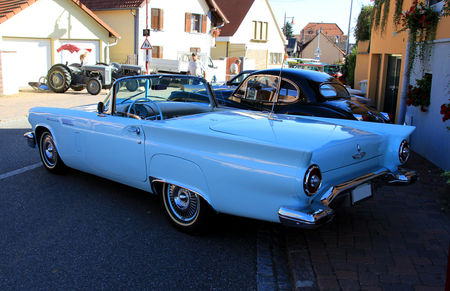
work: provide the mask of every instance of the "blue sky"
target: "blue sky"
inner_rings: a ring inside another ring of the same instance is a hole
[[[300,30],[309,22],[318,22],[335,23],[343,30],[344,34],[347,34],[350,10],[351,0],[269,0],[269,1],[279,25],[282,26],[285,13],[286,13],[286,17],[294,17],[294,34],[299,34]],[[350,42],[355,42],[353,35],[353,30],[356,24],[356,20],[363,5],[368,5],[371,0],[353,0],[353,9],[351,19],[351,23]],[[292,18],[288,18],[289,22]]]

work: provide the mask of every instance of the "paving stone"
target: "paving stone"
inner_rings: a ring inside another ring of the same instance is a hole
[[[438,287],[433,287],[429,286],[417,285],[419,286],[414,286],[414,291],[442,291],[442,288]]]
[[[333,276],[317,276],[317,283],[320,290],[339,290],[339,285],[337,279]]]
[[[374,274],[376,273],[366,272],[359,272],[359,276],[358,274],[360,285],[363,286],[377,286],[379,282],[378,275]]]
[[[358,281],[356,280],[342,279],[340,279],[338,280],[341,290],[349,290],[347,291],[356,290],[360,290],[360,286]]]
[[[441,171],[420,156],[414,155],[406,166],[416,170],[422,178],[412,185],[401,187],[383,185],[377,189],[374,198],[354,207],[344,207],[336,210],[335,220],[321,228],[305,232],[307,242],[305,252],[295,254],[306,256],[315,272],[316,287],[322,290],[443,290],[445,285],[446,267],[448,260],[450,233],[450,208],[442,212],[442,199],[446,188],[437,185],[445,185],[444,180],[439,176]]]
[[[349,280],[356,281],[358,280],[358,276],[357,272],[353,271],[339,270],[335,270],[335,273],[338,280]]]
[[[382,291],[381,287],[375,286],[362,286],[361,289],[361,291]]]

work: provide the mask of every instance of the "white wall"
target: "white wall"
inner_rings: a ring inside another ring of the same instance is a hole
[[[45,75],[52,64],[66,61],[70,62],[79,62],[79,54],[71,54],[67,51],[57,52],[58,48],[64,43],[73,43],[93,50],[88,56],[88,62],[94,64],[98,61],[104,62],[104,57],[100,51],[110,40],[108,31],[71,0],[41,0],[34,3],[0,25],[0,50],[7,51],[17,51],[15,66],[26,70],[19,74],[13,66],[3,65],[3,76],[14,76],[19,79],[17,83],[19,87],[28,86],[29,81],[38,81],[39,77]]]
[[[219,60],[213,60],[214,64],[217,68],[215,71],[216,81],[217,82],[226,82],[226,59],[221,59]]]
[[[432,162],[441,168],[446,170],[450,170],[450,130],[446,129],[450,126],[450,121],[442,122],[443,115],[440,114],[440,108],[442,104],[450,102],[450,39],[435,43],[431,56],[430,62],[424,65],[419,62],[415,64],[416,68],[411,75],[412,84],[415,85],[415,80],[423,76],[418,74],[417,66],[424,66],[428,73],[432,73],[432,84],[430,105],[427,112],[421,112],[419,108],[412,106],[408,106],[405,120],[410,122],[417,127],[411,138],[411,145],[412,149]]]
[[[21,68],[17,66],[17,53],[14,51],[4,51],[0,54],[3,73],[2,71],[3,87],[3,94],[5,95],[18,93],[18,79],[15,77],[21,73]],[[5,73],[6,70],[9,73]]]
[[[149,39],[152,46],[163,46],[163,59],[177,59],[178,52],[189,52],[191,47],[199,47],[204,54],[210,55],[211,37],[209,33],[210,27],[209,8],[204,0],[185,0],[181,1],[171,0],[153,0],[149,2],[148,12],[149,18],[149,28],[151,28],[151,8],[156,8],[163,9],[163,31],[151,31]],[[185,12],[208,15],[206,30],[206,34],[185,33]],[[145,65],[145,50],[140,49],[145,39],[142,35],[142,31],[146,26],[146,5],[139,9],[139,22],[138,33],[139,37],[138,41],[139,55],[138,63],[142,65]]]
[[[235,34],[228,39],[232,43],[246,43],[246,50],[269,50],[268,56],[270,57],[270,53],[284,53],[284,41],[280,34],[277,24],[270,10],[266,0],[255,0]],[[268,22],[268,31],[267,42],[254,42],[250,41],[253,37],[253,21],[259,21]],[[266,62],[270,65],[269,58]],[[219,37],[218,40],[222,38]]]
[[[0,36],[27,37],[63,39],[101,39],[106,42],[109,41],[109,33],[89,15],[71,1],[65,0],[41,0],[32,4],[7,21],[0,25]]]

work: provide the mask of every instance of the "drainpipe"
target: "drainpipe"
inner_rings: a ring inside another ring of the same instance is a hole
[[[226,56],[228,59],[229,55],[229,41],[227,41],[226,46]]]
[[[105,63],[109,64],[110,63],[109,52],[109,48],[113,46],[117,45],[118,41],[120,38],[120,37],[115,39],[114,43],[109,43],[105,45]]]
[[[406,110],[407,89],[409,84],[409,69],[410,69],[408,65],[410,45],[410,33],[408,29],[407,32],[407,38],[406,49],[404,57],[403,65],[403,73],[402,80],[403,78],[400,97],[399,113],[398,118],[398,124],[403,124],[405,120]]]

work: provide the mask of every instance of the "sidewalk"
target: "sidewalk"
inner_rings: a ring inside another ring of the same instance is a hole
[[[285,229],[288,257],[294,282],[299,290],[444,290],[450,238],[450,192],[444,178],[440,176],[441,170],[414,152],[412,157],[406,166],[417,171],[419,177],[416,183],[406,186],[383,186],[376,190],[374,198],[354,207],[339,208],[334,221],[324,227],[314,230]]]
[[[14,127],[18,124],[22,125],[27,124],[26,119],[30,108],[38,106],[51,107],[58,107],[67,108],[87,104],[94,104],[105,99],[107,91],[103,89],[99,95],[91,95],[85,90],[77,92],[70,90],[64,93],[59,93],[47,92],[43,93],[34,91],[30,86],[30,89],[22,91],[17,94],[11,95],[0,96],[0,128],[7,128]]]

